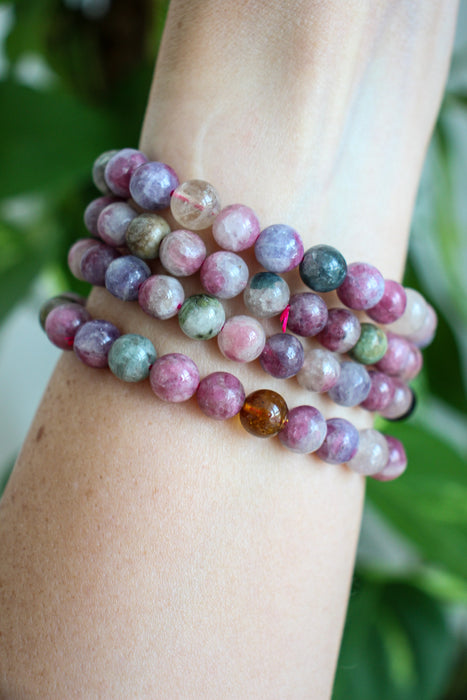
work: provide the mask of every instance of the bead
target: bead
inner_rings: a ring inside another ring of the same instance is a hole
[[[335,352],[344,353],[348,352],[357,342],[360,336],[361,326],[359,321],[355,314],[347,309],[339,308],[332,308],[328,310],[328,319],[322,331],[316,335],[316,339],[327,349]]]
[[[327,425],[327,433],[324,441],[321,447],[317,450],[316,455],[327,463],[340,464],[347,462],[354,456],[358,448],[359,438],[359,431],[348,421],[341,418],[333,418],[326,421]]]
[[[264,347],[266,341],[266,337],[264,329],[260,322],[250,316],[242,315],[239,315],[228,318],[217,337],[217,340],[220,351],[227,358],[239,362],[251,362],[259,357]]]
[[[438,321],[436,313],[432,306],[427,303],[427,310],[424,322],[418,330],[410,334],[408,338],[421,349],[427,347],[433,340],[436,330]]]
[[[151,341],[146,337],[136,334],[125,334],[116,339],[110,349],[108,356],[108,365],[113,374],[124,381],[129,382],[138,382],[148,377],[150,368],[156,358],[156,351]]]
[[[178,317],[180,327],[187,336],[194,339],[206,340],[216,336],[219,332],[224,324],[225,320],[225,312],[221,303],[217,298],[204,294],[197,294],[187,298],[183,304],[179,312]]]
[[[320,244],[312,247],[305,252],[299,267],[300,276],[304,283],[314,291],[325,292],[331,291],[339,287],[345,279],[347,268],[346,261],[340,252],[331,246]]]
[[[323,416],[319,410],[311,406],[305,405],[295,407],[288,412],[287,418],[282,429],[278,434],[279,439],[285,447],[294,452],[303,454],[314,452],[322,445],[327,433],[327,425]]]
[[[249,207],[238,204],[233,204],[221,210],[219,214],[215,217],[212,227],[213,238],[221,248],[236,252],[247,249],[253,246],[260,233],[260,224],[255,214]]]
[[[297,379],[300,385],[308,390],[321,393],[329,391],[337,382],[340,376],[341,366],[337,358],[329,350],[318,348],[312,348],[305,353],[304,362],[300,370],[297,375]]]
[[[421,294],[416,290],[409,288],[405,288],[407,301],[406,308],[402,316],[395,322],[389,325],[388,328],[391,332],[405,336],[410,336],[420,330],[426,321],[426,317],[429,312],[427,303]]]
[[[200,236],[192,231],[184,230],[175,230],[165,237],[160,246],[159,255],[161,262],[168,272],[178,277],[189,276],[198,271],[206,258],[206,247],[204,242]]]
[[[406,381],[410,381],[417,377],[421,370],[423,365],[423,357],[421,352],[419,348],[414,344],[410,342],[410,348],[407,362],[402,370],[398,375],[402,380]]]
[[[145,163],[137,168],[132,174],[129,184],[129,189],[132,199],[142,208],[148,210],[157,210],[167,208],[170,204],[171,194],[179,184],[179,180],[177,175],[171,167],[161,162],[154,161]]]
[[[339,378],[335,385],[329,390],[328,395],[334,402],[340,405],[349,407],[358,405],[366,399],[372,386],[368,372],[364,366],[355,362],[346,361],[341,363],[341,370]]]
[[[261,272],[254,275],[249,281],[244,292],[244,302],[249,311],[257,317],[262,318],[269,318],[281,313],[286,307],[289,301],[290,295],[290,290],[285,280],[275,273],[267,272]]]
[[[234,297],[241,293],[245,288],[248,282],[249,272],[247,265],[241,257],[232,252],[224,251],[218,251],[208,256],[204,261],[200,270],[200,277],[201,283],[206,292],[222,299],[229,299]]]
[[[371,385],[369,393],[367,397],[360,405],[367,410],[374,412],[380,412],[388,407],[394,396],[395,390],[395,385],[391,377],[382,372],[374,370],[369,370],[369,373]]]
[[[377,369],[391,376],[395,376],[401,373],[407,364],[411,347],[410,343],[407,339],[389,332],[387,334],[387,342],[388,344],[386,352],[381,360],[376,365]]]
[[[291,295],[289,305],[289,313],[287,323],[288,329],[299,336],[309,337],[313,336],[320,332],[326,325],[328,318],[328,310],[326,304],[319,295],[308,292]]]
[[[97,226],[98,234],[103,241],[111,246],[123,246],[125,243],[125,233],[131,221],[137,216],[137,212],[129,205],[125,202],[114,202],[107,205],[100,213],[97,222]]]
[[[197,366],[190,358],[183,354],[179,353],[171,353],[162,356],[155,360],[151,368],[149,378],[151,387],[154,392],[160,399],[170,402],[182,402],[188,400],[196,393],[200,380],[199,372]]]
[[[130,198],[130,194],[129,185],[132,174],[139,166],[147,162],[147,157],[141,152],[135,149],[129,148],[124,148],[112,156],[106,164],[104,174],[105,180],[110,190],[118,196],[126,199]]]
[[[76,303],[84,306],[86,303],[86,299],[72,292],[64,292],[45,301],[41,306],[39,312],[39,322],[43,330],[45,330],[45,323],[48,315],[52,309],[67,303]]]
[[[103,243],[96,241],[94,245],[87,248],[82,255],[80,265],[80,278],[92,285],[100,286],[104,286],[106,272],[110,264],[120,256],[119,252],[113,248]]]
[[[87,206],[84,213],[84,223],[89,232],[94,236],[99,236],[97,225],[98,218],[103,209],[110,204],[120,201],[114,196],[109,195],[97,198],[91,201]]]
[[[105,179],[105,169],[107,164],[112,157],[118,153],[118,149],[113,149],[104,152],[98,156],[94,162],[92,170],[92,178],[95,185],[103,194],[109,193],[109,188]]]
[[[151,275],[141,285],[138,292],[138,302],[144,312],[158,319],[165,320],[176,315],[182,306],[185,297],[183,288],[181,284],[176,278],[165,275]]]
[[[96,320],[91,320],[82,325],[76,334],[73,348],[78,358],[85,364],[94,368],[104,368],[108,366],[108,354],[112,345],[120,335],[118,328],[108,321],[98,319]]]
[[[150,276],[151,272],[149,268],[145,262],[134,256],[129,255],[118,258],[111,263],[107,269],[105,277],[105,285],[108,291],[116,297],[124,301],[137,301],[139,288],[144,281]]]
[[[125,238],[127,246],[132,254],[142,259],[155,259],[159,254],[161,242],[170,232],[170,227],[167,221],[157,214],[145,212],[134,218],[130,223],[127,229]]]
[[[340,301],[348,307],[357,310],[362,310],[374,307],[381,299],[383,295],[385,286],[384,279],[378,269],[372,265],[365,263],[356,262],[349,265],[347,269],[347,274],[345,279],[337,292]]]
[[[353,471],[364,476],[369,476],[378,472],[386,465],[389,458],[389,448],[385,436],[377,430],[371,429],[359,430],[359,443],[358,448],[354,456],[348,462],[348,467]]]
[[[414,411],[416,404],[416,400],[415,395],[411,388],[404,382],[397,378],[393,378],[395,389],[394,395],[388,406],[379,413],[387,420],[403,420],[409,417]]]
[[[245,402],[240,412],[240,421],[246,431],[258,437],[266,438],[277,434],[281,429],[286,419],[288,410],[287,405],[282,396],[272,390],[261,389],[253,392],[246,397]]]
[[[401,475],[406,470],[407,464],[407,457],[403,445],[399,440],[392,436],[386,435],[385,438],[388,445],[389,456],[386,464],[382,470],[372,475],[372,478],[379,481],[388,481],[393,480]]]
[[[45,321],[45,329],[47,336],[52,343],[63,350],[72,350],[75,337],[77,332],[81,326],[91,319],[89,312],[80,304],[71,302],[62,304],[49,311]]]
[[[383,330],[371,323],[361,323],[361,329],[360,336],[355,346],[351,349],[350,354],[354,359],[363,364],[368,365],[377,363],[383,357],[386,352],[388,345],[387,337]]]
[[[84,280],[81,271],[81,261],[85,252],[98,243],[97,239],[87,238],[77,240],[71,247],[70,247],[67,260],[69,269],[75,278],[80,280]]]
[[[267,338],[264,348],[259,358],[262,368],[271,375],[278,378],[288,378],[296,375],[303,365],[304,357],[304,351],[301,342],[293,335],[286,333],[278,333]]]
[[[367,313],[370,318],[375,321],[382,324],[389,324],[394,322],[400,318],[405,311],[407,300],[405,291],[401,284],[392,280],[385,280],[383,295],[378,303],[371,308],[367,309]]]
[[[261,232],[255,243],[255,255],[258,262],[267,270],[273,272],[281,273],[289,271],[298,266],[303,257],[304,249],[301,237],[294,229],[289,226],[281,224],[276,224],[268,227]]]
[[[201,410],[208,416],[217,420],[223,420],[231,418],[239,413],[243,405],[245,398],[245,392],[242,384],[235,376],[227,372],[214,372],[203,378],[200,383],[196,393],[196,397]]]
[[[205,229],[211,226],[215,218],[220,211],[220,202],[219,197],[214,187],[207,182],[201,180],[193,179],[180,184],[173,192],[170,203],[172,214],[177,222],[183,227],[194,230],[200,230]]]

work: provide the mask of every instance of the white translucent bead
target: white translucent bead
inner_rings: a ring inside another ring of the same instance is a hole
[[[221,208],[220,202],[218,194],[213,186],[207,182],[202,180],[190,180],[180,184],[172,193],[170,205],[172,214],[178,223],[182,226],[192,230],[201,230],[212,226],[214,220]]]
[[[428,305],[423,296],[416,290],[409,288],[405,288],[407,300],[406,308],[402,316],[396,321],[385,328],[388,330],[399,335],[408,336],[414,334],[423,326],[429,313]]]
[[[388,444],[383,434],[376,430],[372,429],[359,430],[359,445],[356,453],[352,459],[347,463],[349,468],[355,472],[365,476],[373,475],[382,470],[388,462],[389,456],[389,449]]]
[[[334,354],[328,350],[320,348],[314,348],[306,351],[304,362],[300,370],[297,375],[297,380],[301,386],[311,391],[320,393],[329,391],[337,382],[339,378],[341,369],[340,363]]]

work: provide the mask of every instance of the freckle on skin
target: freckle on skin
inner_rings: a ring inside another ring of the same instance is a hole
[[[38,443],[42,438],[44,434],[44,427],[42,424],[38,430],[35,439],[36,443]]]

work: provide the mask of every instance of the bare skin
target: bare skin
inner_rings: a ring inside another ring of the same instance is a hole
[[[0,506],[0,698],[236,698],[324,700],[330,696],[352,572],[363,500],[364,482],[345,468],[323,464],[313,457],[290,454],[273,440],[254,440],[234,421],[220,424],[201,416],[196,404],[166,405],[156,400],[148,385],[127,386],[105,371],[90,370],[68,353],[58,363]],[[225,203],[243,202],[256,210],[263,226],[285,221],[299,230],[307,245],[325,241],[339,248],[349,261],[362,259],[377,265],[388,278],[401,278],[410,220],[423,158],[442,95],[452,42],[456,11],[455,1],[429,2],[228,2],[173,0],[140,141],[148,156],[170,163],[183,179],[200,177],[214,183]],[[222,361],[214,344],[184,340],[174,321],[159,325],[131,304],[120,303],[103,290],[95,290],[88,305],[93,314],[113,321],[125,332],[139,332],[153,339],[160,354],[176,350],[192,356],[204,374],[219,368],[236,373],[249,391],[264,385],[285,394],[290,406],[311,401],[295,383],[269,379],[256,367],[234,367]],[[368,426],[368,415],[358,411],[345,412],[324,399],[312,401],[328,415],[349,415],[358,427]]]

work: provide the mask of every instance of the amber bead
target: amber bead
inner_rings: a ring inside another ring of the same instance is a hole
[[[277,434],[281,429],[286,419],[288,410],[287,405],[283,397],[277,393],[270,390],[262,389],[253,392],[248,395],[240,412],[240,420],[245,430],[258,437],[270,437]]]

